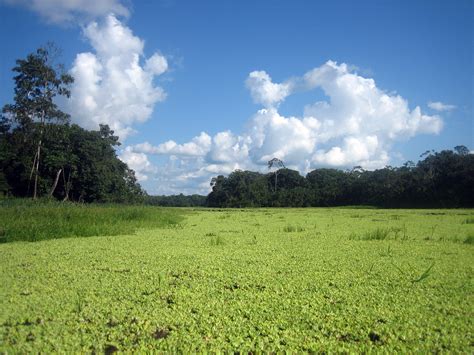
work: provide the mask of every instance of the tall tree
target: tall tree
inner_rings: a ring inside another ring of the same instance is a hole
[[[70,96],[69,86],[73,83],[73,77],[65,72],[63,66],[55,64],[60,51],[52,44],[48,44],[40,48],[34,53],[29,54],[26,59],[20,59],[16,61],[16,65],[12,70],[18,74],[14,77],[15,87],[14,103],[5,105],[2,112],[16,125],[24,132],[26,140],[32,145],[36,147],[31,165],[29,184],[34,177],[33,198],[38,196],[38,181],[42,156],[42,150],[45,132],[48,123],[68,123],[69,115],[61,111],[54,101],[56,96]]]
[[[276,168],[275,172],[274,170],[275,182],[275,186],[274,190],[276,193],[277,189],[277,182],[279,170],[282,168],[285,168],[283,161],[277,158],[274,158],[269,161],[268,162],[268,169],[271,170],[272,168]]]

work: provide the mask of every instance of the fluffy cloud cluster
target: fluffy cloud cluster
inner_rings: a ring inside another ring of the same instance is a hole
[[[64,23],[88,21],[105,15],[111,13],[122,16],[129,16],[129,10],[122,4],[120,0],[96,0],[92,1],[88,0],[2,0],[7,4],[25,7],[37,13],[43,18],[49,22],[62,24]]]
[[[128,167],[134,170],[136,175],[137,180],[143,182],[148,180],[148,174],[152,173],[156,173],[156,168],[150,162],[146,154],[144,153],[139,153],[133,152],[131,148],[127,147],[119,156],[120,159],[128,165]]]
[[[291,82],[279,83],[273,83],[271,77],[264,71],[252,71],[249,75],[246,81],[246,86],[250,91],[254,102],[259,103],[267,107],[271,107],[280,103],[291,93],[292,86]]]
[[[172,155],[189,157],[202,156],[206,154],[209,149],[211,145],[211,137],[203,131],[200,135],[192,139],[190,142],[180,145],[175,142],[170,140],[157,146],[152,146],[150,143],[146,142],[135,146],[134,149],[141,152],[151,154],[155,154]]]
[[[181,144],[171,141],[155,146],[145,143],[129,147],[135,153],[164,155],[170,157],[169,164],[163,168],[158,168],[155,177],[174,176],[174,182],[180,181],[180,189],[195,185],[201,193],[208,192],[210,177],[219,174],[226,174],[237,168],[242,169],[265,170],[267,162],[274,157],[283,160],[288,167],[296,169],[303,173],[320,166],[343,168],[359,166],[370,169],[386,166],[390,160],[390,148],[394,142],[411,138],[419,134],[438,134],[444,125],[440,116],[424,114],[418,106],[410,110],[407,100],[398,95],[390,94],[378,88],[373,79],[363,77],[354,72],[346,65],[329,61],[298,78],[293,78],[282,83],[274,83],[265,71],[255,71],[249,74],[246,84],[254,101],[264,106],[249,121],[243,133],[237,135],[229,131],[221,132],[211,137],[204,132],[187,143]],[[313,90],[320,87],[329,99],[306,105],[303,117],[284,117],[277,109],[284,99],[298,91]]]
[[[83,29],[84,37],[89,41],[95,52],[80,53],[76,56],[71,73],[75,79],[71,92],[71,97],[67,104],[67,110],[71,115],[73,120],[88,129],[97,129],[99,124],[108,124],[123,141],[132,131],[133,124],[146,121],[151,115],[155,104],[165,99],[166,95],[162,88],[154,84],[155,77],[167,71],[168,65],[166,58],[157,52],[144,61],[143,49],[144,41],[133,35],[132,31],[121,23],[114,15],[108,15],[103,22],[92,22]]]

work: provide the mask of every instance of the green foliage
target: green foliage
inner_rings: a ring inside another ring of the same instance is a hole
[[[472,319],[470,312],[474,290],[472,279],[472,248],[458,240],[459,233],[474,233],[473,224],[460,225],[460,219],[474,217],[472,210],[396,210],[397,220],[392,209],[280,209],[198,210],[186,214],[179,224],[159,229],[144,225],[133,234],[108,237],[67,238],[30,243],[18,242],[0,244],[0,276],[2,307],[0,314],[0,353],[100,353],[117,351],[127,353],[225,353],[238,351],[244,353],[470,353],[472,348]],[[393,230],[405,224],[410,240],[395,240],[393,231],[389,238],[373,242],[347,239],[348,233],[363,234],[381,227]],[[89,221],[94,221],[95,214],[109,208],[119,212],[115,206],[73,206],[89,213]],[[141,215],[135,208],[120,207],[125,210],[120,218],[110,219],[111,224],[120,219],[139,220]],[[423,240],[430,233],[433,225],[437,225],[436,235],[447,236],[443,239]],[[305,230],[297,234],[284,232],[285,226],[300,226]],[[145,209],[161,219],[163,210],[149,207]],[[32,204],[32,214],[38,212]],[[76,224],[84,220],[71,219]]]
[[[182,219],[183,212],[173,209],[165,209],[144,206],[104,205],[89,205],[69,203],[62,203],[54,201],[8,200],[0,200],[0,241],[4,242],[21,241],[36,241],[49,239],[78,237],[101,236],[107,236],[131,234],[142,228],[161,228],[176,224]]]
[[[34,53],[29,54],[25,60],[21,59],[16,61],[17,66],[12,69],[18,74],[14,77],[15,83],[14,103],[5,105],[2,110],[2,141],[0,148],[5,149],[8,145],[3,141],[12,126],[19,133],[22,139],[21,145],[27,145],[26,154],[20,159],[13,159],[27,165],[29,174],[27,194],[32,184],[32,196],[36,199],[38,195],[38,187],[40,172],[44,159],[42,149],[44,145],[44,139],[47,133],[46,125],[54,123],[61,124],[68,123],[70,116],[59,109],[54,99],[57,96],[69,97],[70,93],[69,87],[74,81],[73,77],[66,73],[61,65],[55,65],[55,61],[59,51],[52,43],[40,48]],[[2,152],[3,158],[9,155]],[[4,171],[3,163],[0,170]]]
[[[121,202],[132,203],[144,201],[144,193],[136,180],[134,172],[118,158],[114,147],[118,144],[118,137],[114,136],[108,126],[101,125],[99,131],[88,131],[76,125],[57,125],[53,124],[44,126],[47,132],[43,138],[43,147],[42,152],[43,162],[39,169],[38,196],[48,196],[52,192],[52,196],[60,200],[70,200],[82,202]],[[7,158],[0,163],[13,196],[25,197],[29,195],[30,156],[35,153],[25,150],[21,131],[17,129],[5,134],[3,138],[7,143],[3,151]],[[57,177],[59,183],[51,191]]]
[[[107,125],[99,125],[99,131],[87,131],[76,125],[69,125],[69,116],[58,108],[54,100],[56,96],[69,96],[69,86],[74,79],[59,66],[54,66],[55,52],[53,47],[47,46],[17,61],[17,65],[13,70],[18,74],[15,78],[15,90],[14,103],[4,106],[0,122],[0,195],[12,195],[18,197],[34,196],[33,198],[48,196],[63,200],[73,200],[81,202],[138,202],[144,199],[144,193],[136,180],[134,172],[116,156],[115,146],[119,145],[118,138]]]
[[[60,110],[54,100],[55,96],[64,96],[69,97],[70,93],[69,87],[74,81],[73,77],[66,73],[62,65],[58,65],[54,63],[59,53],[59,49],[55,47],[51,42],[36,50],[36,52],[28,55],[26,59],[18,59],[15,66],[12,70],[17,74],[14,78],[15,84],[15,88],[14,103],[5,105],[2,110],[9,118],[12,121],[19,125],[21,129],[27,132],[32,129],[32,125],[36,122],[44,123],[49,122],[66,123],[69,119],[69,115]]]

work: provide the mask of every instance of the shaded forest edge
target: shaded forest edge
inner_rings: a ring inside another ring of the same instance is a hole
[[[212,191],[208,196],[197,195],[149,196],[145,197],[145,203],[158,206],[235,208],[252,207],[320,207],[343,206],[372,206],[390,208],[441,208],[474,207],[474,157],[465,146],[456,146],[453,151],[445,150],[440,152],[428,151],[422,154],[423,159],[416,164],[408,162],[401,167],[388,167],[371,171],[356,167],[351,170],[343,170],[323,168],[311,171],[304,177],[297,171],[285,168],[264,174],[256,172],[236,170],[228,176],[219,175],[211,180]]]

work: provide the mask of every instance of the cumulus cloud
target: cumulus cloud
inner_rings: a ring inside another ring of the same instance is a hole
[[[344,168],[359,166],[368,169],[380,168],[390,163],[390,151],[394,142],[409,139],[420,134],[437,134],[442,130],[443,122],[440,116],[424,114],[418,105],[411,109],[407,100],[399,95],[388,93],[378,87],[373,79],[360,76],[347,65],[330,61],[309,71],[302,76],[292,78],[282,83],[273,83],[271,78],[266,72],[256,71],[249,74],[246,84],[254,100],[264,106],[251,117],[242,133],[238,134],[229,131],[219,132],[212,137],[203,132],[189,142],[179,144],[171,140],[156,146],[146,143],[130,147],[131,152],[166,155],[170,157],[165,169],[159,169],[157,175],[161,182],[168,181],[172,187],[169,191],[197,191],[207,194],[211,177],[220,174],[227,174],[236,169],[266,171],[267,162],[275,157],[284,161],[287,167],[299,170],[302,174],[321,166]],[[286,117],[278,111],[278,106],[290,95],[303,90],[313,90],[321,87],[328,100],[310,103],[304,107],[304,114],[300,117]]]
[[[346,64],[339,65],[329,60],[327,63],[304,74],[304,81],[309,89],[321,87],[331,101],[321,101],[305,107],[305,115],[314,117],[322,121],[322,140],[330,140],[342,136],[375,134],[384,141],[411,137],[420,133],[439,133],[442,128],[442,120],[437,116],[424,115],[418,106],[410,111],[407,100],[398,95],[391,95],[376,87],[375,80],[362,77],[354,73],[350,72]]]
[[[127,147],[126,150],[135,154],[165,156],[169,157],[167,162],[157,167],[152,179],[148,181],[149,192],[158,194],[195,193],[208,194],[210,187],[209,182],[213,176],[221,174],[228,174],[237,169],[256,169],[258,168],[248,160],[248,139],[241,136],[237,136],[228,131],[218,133],[212,137],[203,132],[198,136],[194,137],[190,142],[180,144],[170,141],[154,146],[147,142]]]
[[[160,75],[167,71],[168,69],[168,63],[165,57],[157,53],[155,53],[155,54],[148,59],[147,59],[146,63],[145,70],[156,75]]]
[[[245,84],[250,91],[254,102],[259,103],[267,107],[272,107],[279,104],[281,102],[290,94],[293,86],[290,81],[283,83],[273,83],[271,77],[264,71],[254,71],[249,74]]]
[[[217,167],[220,165],[226,167],[245,162],[247,160],[249,152],[251,140],[249,137],[244,137],[236,135],[229,131],[224,131],[216,134],[212,139],[212,143],[209,151],[206,157],[207,161],[211,163],[212,169],[217,172],[218,171]]]
[[[52,23],[61,24],[79,21],[88,21],[105,15],[111,13],[121,16],[129,16],[129,10],[124,6],[120,0],[96,0],[92,1],[88,0],[2,0],[5,4],[21,6],[29,9],[37,13],[47,21]]]
[[[445,104],[441,102],[430,102],[432,101],[428,102],[428,107],[436,111],[442,112],[445,111],[451,111],[455,109],[456,107],[455,105]]]
[[[137,152],[152,154],[163,155],[185,156],[194,157],[202,156],[206,155],[210,148],[211,142],[211,137],[203,131],[199,136],[193,138],[190,142],[182,144],[178,144],[174,141],[170,140],[161,144],[157,146],[153,146],[147,142],[135,145],[130,148]]]
[[[382,149],[379,149],[379,144],[377,136],[367,136],[365,137],[348,137],[344,138],[342,147],[338,146],[334,146],[327,151],[321,150],[316,151],[312,160],[314,165],[331,166],[353,166],[358,165],[368,169],[378,168],[387,165],[389,157],[386,151]]]
[[[285,161],[288,166],[296,166],[301,165],[314,149],[316,142],[316,133],[321,123],[312,117],[296,118],[298,117],[285,117],[279,114],[276,109],[261,109],[255,114],[250,123],[248,131],[246,133],[252,143],[250,149],[250,157],[254,163],[261,165],[266,165],[268,161],[275,157]]]
[[[147,181],[149,177],[148,174],[157,172],[157,168],[149,161],[148,157],[145,153],[141,153],[133,152],[131,148],[128,147],[119,154],[119,158],[128,165],[128,167],[135,171],[137,180],[141,182]]]
[[[144,42],[136,36],[113,15],[109,15],[101,22],[92,22],[83,29],[83,34],[93,48],[94,52],[79,53],[76,57],[71,72],[75,79],[71,92],[71,97],[68,101],[66,109],[71,115],[73,120],[87,129],[97,129],[99,124],[108,124],[123,141],[129,134],[134,133],[133,124],[147,121],[152,113],[155,104],[166,99],[166,93],[162,88],[154,84],[154,79],[168,70],[168,64],[166,58],[156,52],[142,64],[144,57]]]
[[[213,176],[220,174],[228,174],[236,169],[243,168],[237,164],[210,164],[206,162],[204,157],[197,157],[185,159],[172,155],[165,163],[156,167],[156,171],[150,176],[145,185],[149,194],[180,194],[178,193],[191,194],[197,193],[204,194],[208,194],[210,187],[210,181]]]

